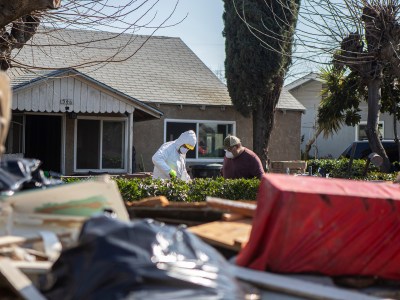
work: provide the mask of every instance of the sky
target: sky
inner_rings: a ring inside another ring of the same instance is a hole
[[[222,32],[224,27],[222,16],[224,7],[223,0],[179,0],[178,7],[169,23],[171,24],[179,21],[186,17],[180,24],[167,28],[162,28],[156,31],[155,35],[159,36],[180,37],[183,41],[214,73],[224,69],[225,51],[225,40],[222,36]],[[157,11],[159,20],[164,16],[168,15],[172,10],[176,0],[160,0],[157,6]],[[148,30],[140,30],[138,34],[148,34]]]

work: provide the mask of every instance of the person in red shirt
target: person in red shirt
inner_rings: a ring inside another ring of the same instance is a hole
[[[221,170],[222,176],[226,179],[230,179],[245,178],[247,179],[255,177],[261,179],[262,175],[264,174],[264,170],[261,162],[258,156],[254,152],[247,148],[242,146],[241,142],[239,138],[235,136],[229,135],[224,139],[224,143],[225,155],[223,165]]]

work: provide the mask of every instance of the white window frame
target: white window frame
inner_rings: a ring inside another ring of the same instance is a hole
[[[186,119],[164,119],[164,144],[167,140],[166,141],[167,127],[167,123],[171,122],[176,123],[196,123],[196,136],[198,140],[199,132],[199,123],[209,123],[223,125],[231,125],[233,126],[232,131],[233,131],[232,135],[236,135],[236,121],[216,120],[206,120]],[[223,157],[221,158],[199,158],[197,149],[198,145],[197,144],[195,149],[196,153],[196,158],[187,158],[186,161],[189,162],[223,162]]]
[[[86,173],[90,171],[94,171],[114,173],[126,173],[128,168],[128,153],[129,149],[128,132],[128,118],[114,117],[100,117],[82,116],[78,116],[74,123],[74,169],[73,167],[75,173]],[[100,167],[99,169],[77,169],[77,140],[78,120],[95,120],[100,121],[100,143],[99,147]],[[125,130],[124,139],[124,168],[120,169],[108,169],[102,168],[102,160],[103,132],[103,121],[114,121],[123,122]]]
[[[355,139],[356,141],[360,141],[359,132],[360,134],[360,125],[367,125],[367,121],[360,121],[360,123],[356,125],[355,130]],[[384,121],[378,121],[378,129],[380,124],[381,126],[382,124],[382,129],[381,127],[380,131],[382,135],[382,139],[385,139],[384,133],[385,133]]]

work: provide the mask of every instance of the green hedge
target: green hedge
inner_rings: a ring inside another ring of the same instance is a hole
[[[206,196],[216,197],[233,200],[255,200],[260,182],[258,179],[226,179],[219,177],[215,179],[209,178],[197,178],[188,183],[180,180],[167,180],[153,179],[150,177],[146,178],[130,178],[132,179],[118,178],[114,179],[117,184],[123,199],[126,201],[135,201],[154,196],[166,196],[169,201],[177,201],[190,202],[205,201]],[[78,181],[83,179],[75,178],[65,178],[64,182],[69,183]]]
[[[149,178],[134,178],[130,179],[118,178],[114,179],[117,184],[122,196],[125,201],[135,201],[154,196],[166,196],[168,200],[173,201],[193,202],[200,201],[205,201],[206,196],[216,197],[233,200],[255,200],[260,182],[258,179],[226,179],[219,177],[215,179],[209,178],[197,178],[188,183],[178,180],[165,180],[155,179]],[[338,178],[344,178],[364,180],[388,180],[392,181],[397,177],[397,172],[388,174],[384,173],[380,173],[376,167],[370,165],[367,176],[363,176],[366,160],[354,160],[352,165],[351,172],[348,174],[348,169],[349,159],[341,159],[337,160],[329,159],[308,160],[308,166],[312,167],[314,174],[320,168],[329,173],[329,177]],[[76,178],[63,179],[66,182],[75,182],[81,180]]]
[[[364,172],[366,163],[366,160],[358,159],[353,160],[352,167],[348,173],[349,159],[344,158],[335,160],[333,159],[321,159],[309,160],[307,163],[308,167],[312,166],[313,173],[316,173],[319,168],[323,169],[325,173],[329,173],[329,177],[338,178],[356,179],[363,180],[385,180],[392,181],[397,177],[397,172],[389,173],[383,173],[379,172],[379,169],[371,164],[369,166],[368,171],[366,176],[364,176]]]
[[[122,196],[125,201],[134,201],[153,196],[165,195],[169,201],[183,201],[188,202],[205,201],[207,196],[217,197],[234,200],[255,200],[260,181],[257,179],[244,179],[226,180],[221,177],[215,179],[207,178],[198,178],[188,183],[178,180],[163,180],[148,178],[141,179],[137,178],[131,179],[115,179]]]

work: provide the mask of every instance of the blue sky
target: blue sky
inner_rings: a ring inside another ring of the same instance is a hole
[[[223,26],[224,28],[222,17],[224,4],[222,0],[180,0],[177,9],[169,23],[171,24],[183,19],[187,15],[186,19],[179,24],[169,28],[161,28],[154,34],[157,35],[175,37],[180,37],[205,64],[213,71],[224,70],[225,50],[224,39],[222,36]],[[176,0],[160,0],[157,6],[157,12],[159,20],[170,13]],[[149,30],[140,30],[138,34],[148,34]]]

